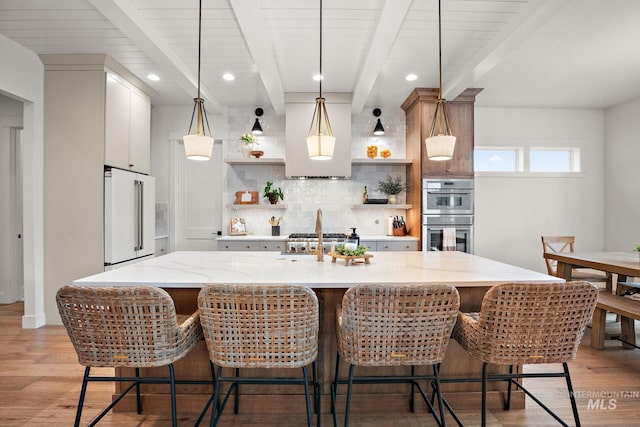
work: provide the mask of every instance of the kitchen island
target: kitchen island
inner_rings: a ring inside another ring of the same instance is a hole
[[[197,309],[197,295],[200,288],[207,283],[299,284],[314,288],[320,303],[320,320],[318,370],[323,392],[323,413],[330,409],[328,393],[334,370],[336,346],[335,329],[335,306],[339,304],[346,289],[358,283],[446,283],[456,286],[460,294],[461,311],[479,311],[484,293],[493,285],[504,282],[558,282],[562,279],[460,252],[374,252],[369,264],[358,264],[346,266],[342,260],[332,263],[329,256],[324,256],[324,262],[318,262],[315,255],[284,255],[278,252],[176,252],[117,269],[76,280],[74,284],[98,286],[122,286],[143,285],[158,286],[168,291],[174,299],[179,314],[189,314]],[[443,378],[480,377],[482,363],[469,356],[452,340],[441,368]],[[192,353],[176,364],[177,379],[208,379],[210,375],[207,351],[203,341]],[[444,385],[445,396],[455,408],[479,408],[480,383],[450,383]],[[250,394],[251,404],[242,405],[247,410],[262,411],[289,405],[287,396],[265,391],[265,387],[253,387],[248,385],[243,387],[242,394]],[[391,410],[406,411],[406,387],[402,386],[362,385],[353,390],[357,394],[384,394],[384,403]],[[178,388],[179,407],[196,412],[202,407],[212,387],[190,385]],[[145,389],[148,411],[166,411],[166,387],[150,386]],[[489,394],[489,407],[502,407],[501,384],[494,383]],[[354,399],[355,406],[380,405],[380,399]],[[524,406],[524,395],[519,391],[512,396],[512,406],[519,407]],[[271,386],[279,393],[299,393],[290,388]],[[129,399],[123,407],[127,410],[135,410],[134,399]],[[153,394],[165,394],[159,399],[153,399]],[[154,370],[148,370],[147,375],[154,375]]]

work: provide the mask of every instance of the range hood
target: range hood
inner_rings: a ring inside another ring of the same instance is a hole
[[[286,137],[285,174],[287,178],[294,179],[312,178],[321,179],[348,179],[351,175],[351,93],[331,93],[323,94],[325,98],[330,122],[336,140],[333,159],[329,160],[312,160],[308,157],[306,140],[314,111],[317,93],[286,93],[285,97],[286,115],[285,119]]]

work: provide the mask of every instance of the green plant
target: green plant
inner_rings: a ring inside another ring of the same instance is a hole
[[[263,197],[268,198],[271,203],[274,204],[279,200],[284,200],[284,194],[281,188],[279,186],[277,189],[273,187],[273,182],[268,181],[264,189]]]
[[[635,248],[635,251],[640,252],[640,244],[637,244]]]
[[[252,144],[259,145],[258,139],[252,134],[248,133],[245,133],[240,136],[239,140],[243,141],[247,144]]]
[[[378,190],[383,193],[387,195],[396,195],[400,193],[406,189],[406,185],[402,181],[400,176],[394,178],[387,174],[386,180],[378,181]]]

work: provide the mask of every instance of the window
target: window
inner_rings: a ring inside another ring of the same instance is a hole
[[[534,147],[495,147],[475,147],[474,152],[474,168],[475,172],[530,174],[564,174],[581,172],[580,157],[580,148],[552,148],[546,147],[542,148]]]
[[[530,148],[529,166],[530,172],[580,172],[578,149],[574,149],[560,148],[556,149],[542,148]]]
[[[515,148],[489,148],[477,147],[474,151],[474,167],[475,171],[484,172],[517,172],[522,170],[522,150]]]

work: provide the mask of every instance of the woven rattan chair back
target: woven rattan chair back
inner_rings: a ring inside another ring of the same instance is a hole
[[[221,285],[204,286],[199,294],[198,303],[204,333],[211,361],[219,367],[272,368],[294,368],[307,366],[316,360],[318,348],[319,305],[315,293],[309,288],[293,285]]]
[[[459,295],[456,289],[449,285],[392,285],[368,284],[351,287],[344,295],[337,319],[340,324],[337,330],[339,352],[348,363],[361,366],[430,365],[442,363],[459,308]]]
[[[595,309],[599,290],[589,282],[567,282],[547,284],[507,283],[492,287],[485,295],[478,318],[478,336],[466,340],[467,344],[477,348],[470,351],[488,363],[507,364],[532,364],[569,362],[575,358],[580,341]]]
[[[201,334],[184,334],[178,323],[173,301],[167,292],[158,288],[141,286],[123,287],[94,287],[66,286],[59,289],[56,298],[61,318],[75,349],[80,364],[90,367],[146,367],[163,366],[181,358],[195,345]]]

